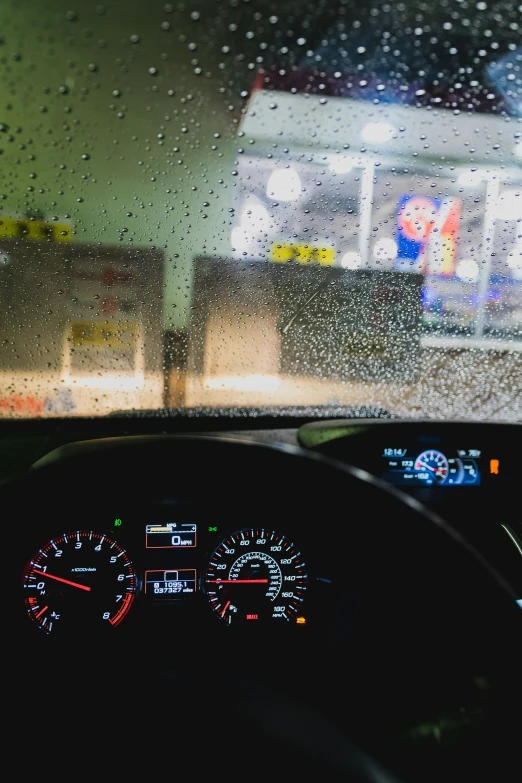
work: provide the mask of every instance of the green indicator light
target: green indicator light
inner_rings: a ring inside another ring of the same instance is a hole
[[[114,527],[118,527],[122,525],[122,521],[121,518],[115,518],[114,523]]]
[[[209,526],[208,529],[209,532],[217,532],[217,527],[213,527]]]

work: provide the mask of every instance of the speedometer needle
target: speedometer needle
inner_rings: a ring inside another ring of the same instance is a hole
[[[225,579],[218,579],[214,580],[209,580],[210,583],[225,584],[264,584],[268,583],[269,579],[244,579],[240,580],[240,579],[235,580]]]
[[[91,591],[91,587],[84,585],[56,576],[49,574],[49,573],[33,569],[33,573],[38,574],[50,579],[66,584],[87,591]]]

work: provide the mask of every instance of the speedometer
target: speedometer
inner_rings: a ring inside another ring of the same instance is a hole
[[[449,466],[447,458],[442,452],[433,449],[422,452],[416,459],[414,466],[418,479],[424,481],[428,484],[442,484],[446,482],[449,474]]]
[[[235,532],[222,541],[212,554],[204,579],[204,585],[212,608],[217,616],[229,624],[247,621],[265,621],[269,620],[290,621],[297,617],[306,592],[307,580],[306,567],[298,548],[281,533],[260,528],[247,528]]]

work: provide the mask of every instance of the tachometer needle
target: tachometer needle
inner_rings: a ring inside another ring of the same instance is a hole
[[[209,583],[224,584],[267,584],[269,580],[267,579],[245,579],[241,580],[239,579],[235,580],[219,579],[214,580],[209,580],[208,579]]]
[[[38,574],[50,579],[81,589],[87,591],[91,591],[91,587],[84,585],[62,578],[49,574],[49,573],[33,569],[32,573]]]

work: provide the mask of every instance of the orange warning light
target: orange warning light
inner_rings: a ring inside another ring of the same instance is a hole
[[[306,618],[302,616],[300,616],[296,618],[296,623],[299,624],[306,624]]]
[[[494,475],[498,475],[499,473],[499,460],[497,459],[491,459],[490,462],[490,473]]]

